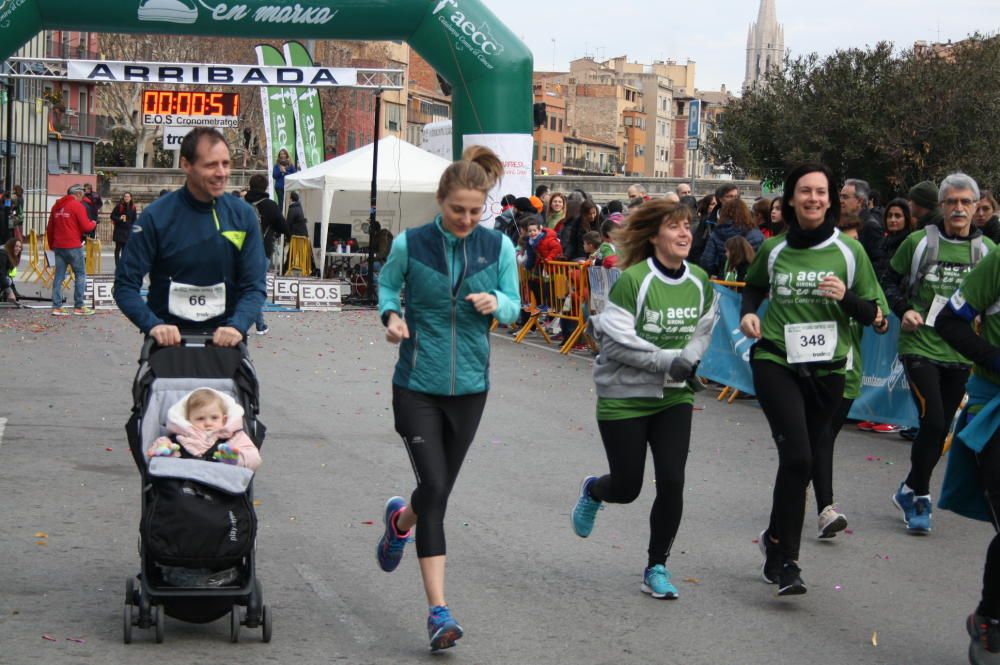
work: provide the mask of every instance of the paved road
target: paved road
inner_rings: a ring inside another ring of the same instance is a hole
[[[607,469],[594,421],[588,360],[512,344],[498,335],[494,342],[492,391],[480,432],[455,490],[447,522],[450,553],[449,599],[468,636],[443,657],[446,662],[488,664],[536,663],[712,665],[719,664],[964,663],[967,644],[962,622],[976,601],[989,528],[948,513],[937,513],[931,537],[908,537],[887,498],[904,473],[909,447],[900,439],[846,431],[838,444],[835,488],[854,532],[823,543],[812,538],[813,518],[808,519],[801,559],[809,595],[781,600],[758,577],[761,558],[753,541],[765,522],[777,459],[762,414],[751,401],[724,406],[707,397],[699,399],[688,469],[684,520],[669,564],[682,594],[678,602],[655,601],[639,592],[653,480],[634,504],[604,509],[589,540],[574,537],[567,518],[582,475]],[[165,644],[156,646],[144,631],[130,647],[120,643],[123,580],[137,568],[139,482],[123,438],[139,338],[118,313],[54,320],[43,312],[0,312],[0,356],[4,385],[0,417],[7,419],[0,446],[0,663],[211,663],[427,663],[424,601],[412,550],[393,576],[378,571],[373,555],[384,498],[411,490],[412,472],[391,424],[389,379],[394,358],[372,313],[270,315],[273,334],[250,341],[262,384],[263,419],[270,428],[256,490],[260,500],[259,573],[275,618],[273,643],[265,645],[245,630],[241,644],[229,645],[227,621],[195,626],[167,619]]]

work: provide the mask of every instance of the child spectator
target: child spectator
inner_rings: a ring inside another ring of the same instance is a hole
[[[601,226],[600,231],[602,242],[598,249],[599,258],[594,264],[608,269],[616,267],[618,258],[617,250],[611,238],[611,234],[620,228],[620,224],[609,218]]]
[[[727,240],[724,246],[725,250],[725,266],[723,276],[725,282],[744,282],[747,270],[755,255],[755,251],[752,245],[742,236],[733,236]]]
[[[534,218],[527,224],[528,242],[526,248],[524,267],[528,270],[532,270],[537,264],[556,259],[562,252],[562,248],[556,233],[553,229],[542,226],[538,219]]]
[[[599,248],[601,244],[601,234],[597,231],[588,231],[583,238],[584,251],[587,257],[587,259],[597,265],[600,258]]]
[[[862,221],[858,215],[851,213],[842,213],[838,223],[837,228],[844,234],[854,239],[858,239],[859,234],[862,226]]]
[[[170,408],[167,415],[167,429],[171,436],[159,436],[146,452],[149,458],[160,456],[203,458],[212,451],[211,460],[243,466],[255,471],[259,466],[261,459],[258,449],[242,429],[244,410],[232,397],[208,388],[199,388],[187,394]]]

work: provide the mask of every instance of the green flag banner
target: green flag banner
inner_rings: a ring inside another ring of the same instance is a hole
[[[324,127],[319,89],[314,87],[306,88],[293,88],[294,94],[292,102],[296,131],[296,144],[301,168],[309,168],[323,162],[325,154],[324,135]],[[312,56],[300,42],[286,42],[283,47],[286,64],[298,67],[313,67]]]
[[[292,165],[297,163],[295,131],[295,119],[292,107],[292,102],[295,96],[295,88],[266,86],[261,88],[261,100],[267,146],[268,172],[270,174],[278,160],[278,154],[283,149],[287,151]],[[267,45],[257,45],[255,49],[259,65],[280,66],[285,64],[285,58],[277,48]],[[270,193],[274,194],[272,180]]]

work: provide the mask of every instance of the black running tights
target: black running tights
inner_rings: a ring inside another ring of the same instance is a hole
[[[418,485],[411,495],[410,506],[417,516],[416,545],[418,558],[441,556],[447,554],[443,522],[449,496],[478,427],[487,397],[487,392],[458,396],[439,396],[412,391],[393,384],[393,406],[396,430],[402,438],[408,452]]]
[[[599,478],[591,487],[591,494],[594,498],[611,503],[631,503],[639,496],[644,478],[647,444],[652,453],[656,486],[656,494],[650,514],[650,538],[648,548],[648,565],[665,564],[679,527],[683,505],[684,471],[689,449],[692,412],[692,404],[680,404],[648,416],[622,420],[603,420],[598,423],[609,464],[610,473]]]
[[[929,495],[931,475],[942,454],[943,446],[956,411],[961,404],[969,374],[968,369],[943,367],[923,358],[912,356],[907,356],[902,359],[913,398],[919,414],[919,431],[911,447],[911,468],[905,483],[918,496]]]
[[[977,614],[1000,619],[1000,433],[996,433],[977,458],[979,469],[979,480],[986,493],[990,505],[994,527],[997,531],[988,548],[984,570],[982,595]]]
[[[846,420],[853,403],[853,399],[843,398],[841,404],[831,422],[828,433],[830,439],[828,443],[818,447],[814,453],[812,479],[813,488],[816,499],[817,513],[821,513],[825,507],[833,504],[833,462],[835,442]]]
[[[834,443],[829,432],[830,424],[839,407],[843,392],[844,378],[843,374],[832,374],[821,377],[800,377],[797,371],[767,360],[753,359],[751,363],[756,394],[769,424],[778,450],[779,464],[773,494],[773,500],[768,530],[770,535],[778,540],[781,553],[786,560],[798,560],[806,500],[806,491],[814,472],[814,460],[832,458],[832,454],[826,448]]]

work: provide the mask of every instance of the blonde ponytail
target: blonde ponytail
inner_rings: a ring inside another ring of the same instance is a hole
[[[442,201],[453,191],[457,189],[467,189],[479,191],[485,194],[491,190],[503,175],[503,165],[499,157],[488,147],[478,145],[469,146],[463,153],[461,160],[454,163],[447,168],[442,175],[437,192],[437,201]]]

